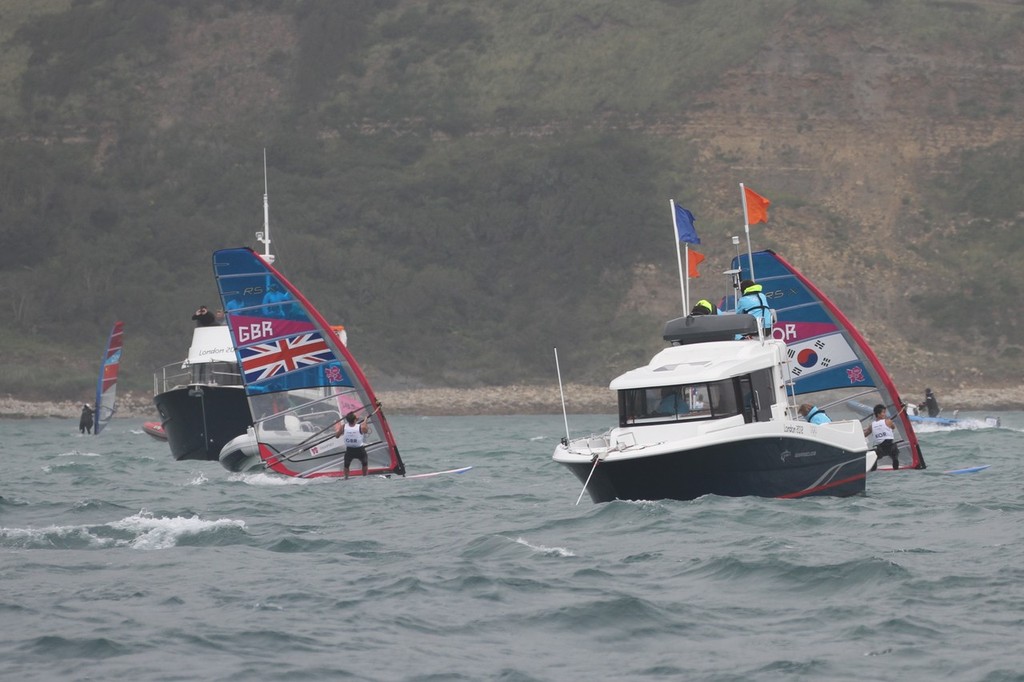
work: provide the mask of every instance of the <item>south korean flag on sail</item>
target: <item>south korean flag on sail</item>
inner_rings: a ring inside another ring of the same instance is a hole
[[[790,362],[791,379],[796,380],[802,379],[819,372],[841,366],[845,364],[858,362],[859,358],[841,333],[835,333],[805,340],[788,345],[787,352]]]

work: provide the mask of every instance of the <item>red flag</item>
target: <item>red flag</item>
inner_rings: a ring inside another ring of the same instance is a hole
[[[689,248],[688,253],[688,276],[692,278],[697,278],[700,276],[697,268],[698,264],[705,260],[705,256]]]
[[[746,206],[748,224],[768,223],[768,214],[767,210],[771,202],[767,199],[748,187],[744,187]]]

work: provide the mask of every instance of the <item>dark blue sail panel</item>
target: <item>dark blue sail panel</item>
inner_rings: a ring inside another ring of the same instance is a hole
[[[335,352],[315,323],[311,313],[289,290],[289,286],[273,273],[259,256],[246,248],[216,252],[214,261],[217,280],[247,392],[250,396],[264,393],[316,387],[354,387],[346,361]]]
[[[862,388],[876,390],[892,415],[897,414],[902,402],[894,383],[877,356],[854,326],[826,295],[780,256],[771,250],[753,253],[754,274],[776,315],[777,321],[772,330],[773,337],[786,342],[790,361],[791,394],[798,395],[840,389]],[[913,428],[904,412],[900,416],[916,469],[925,467]],[[750,262],[745,255],[732,260],[732,269],[739,269],[741,279],[750,277]]]
[[[820,294],[770,251],[754,252],[754,271],[772,308],[776,311],[776,323],[773,327],[773,336],[787,343],[790,360],[792,391],[796,395],[842,388],[870,388],[876,386],[875,378],[856,348],[857,344],[846,328],[827,306]],[[733,261],[733,268],[739,268],[747,259],[743,257]],[[749,277],[749,267],[742,274]]]

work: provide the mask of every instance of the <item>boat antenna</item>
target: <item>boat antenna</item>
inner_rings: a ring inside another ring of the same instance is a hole
[[[558,379],[561,402],[566,433],[565,437],[562,440],[562,444],[566,446],[568,445],[569,437],[569,430],[567,418],[566,407],[558,358],[557,351],[557,346],[554,349],[554,354]]]
[[[274,264],[274,257],[270,252],[270,246],[271,242],[269,220],[269,209],[268,186],[267,171],[266,150],[264,147],[263,157],[265,189],[263,197],[264,217],[264,226],[263,231],[256,233],[257,240],[264,245],[263,259],[270,264]]]

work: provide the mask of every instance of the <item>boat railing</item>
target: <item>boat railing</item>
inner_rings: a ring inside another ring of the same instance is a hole
[[[225,367],[216,367],[212,368],[208,365],[183,365],[180,361],[166,365],[155,372],[153,377],[154,395],[193,385],[244,386],[243,379],[239,372],[228,368],[231,366],[224,362]]]
[[[567,449],[572,452],[588,454],[592,454],[596,452],[603,452],[608,450],[610,446],[610,432],[606,432],[602,434],[593,434],[586,436],[570,439]]]

